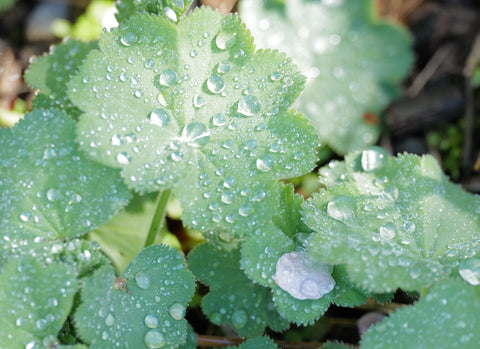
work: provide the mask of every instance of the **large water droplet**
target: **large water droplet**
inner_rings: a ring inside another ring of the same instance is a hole
[[[145,317],[144,321],[147,327],[152,328],[157,328],[159,324],[159,322],[158,317],[154,314],[150,314]]]
[[[205,146],[210,140],[210,131],[206,125],[202,123],[194,122],[186,125],[182,133],[182,140],[187,143],[187,145],[194,147],[198,147]]]
[[[171,86],[176,83],[177,79],[178,79],[177,74],[176,72],[170,69],[166,69],[160,74],[159,79],[159,83],[164,86],[168,87]]]
[[[185,313],[185,308],[182,304],[178,303],[175,303],[171,305],[169,309],[169,313],[172,317],[172,318],[176,320],[180,320],[184,317]]]
[[[48,201],[53,202],[57,199],[58,195],[57,194],[57,190],[56,190],[52,188],[47,191],[46,196]]]
[[[235,44],[236,40],[236,34],[234,33],[233,33],[222,32],[218,33],[215,39],[215,43],[217,47],[221,50],[225,50],[232,47]]]
[[[246,311],[239,309],[241,310],[235,310],[233,314],[232,315],[232,324],[235,328],[239,329],[244,327],[246,324],[248,320],[248,315],[246,312]]]
[[[125,46],[130,46],[136,43],[137,39],[137,37],[134,33],[130,32],[125,32],[121,37],[120,39],[121,43]]]
[[[142,272],[138,272],[135,276],[135,279],[138,286],[139,287],[143,289],[147,289],[151,286],[151,282],[150,278],[146,273]]]
[[[460,263],[459,270],[459,272],[462,278],[470,284],[475,286],[480,284],[480,259],[473,258],[469,258],[471,259],[464,260]]]
[[[265,154],[256,160],[256,165],[257,169],[263,172],[269,172],[273,167],[275,163],[275,159],[271,155]]]
[[[170,118],[166,110],[162,108],[156,108],[150,113],[149,117],[151,124],[162,127],[168,125],[170,121]]]
[[[383,166],[386,162],[388,157],[386,151],[378,147],[373,147],[363,151],[361,158],[361,165],[363,170],[368,172],[377,170]]]
[[[248,116],[252,116],[260,112],[261,108],[261,104],[258,98],[252,95],[247,95],[242,97],[241,97],[238,103],[237,111],[241,114],[248,117]]]
[[[166,342],[164,337],[161,333],[156,330],[151,330],[146,333],[146,334],[144,338],[145,345],[149,348],[160,348],[164,346]]]
[[[357,208],[356,203],[354,199],[348,196],[344,195],[338,195],[331,200],[327,205],[327,214],[331,217],[337,220],[341,221],[345,223],[352,223],[355,218]]]
[[[221,93],[224,90],[225,86],[225,81],[220,75],[214,74],[208,78],[206,84],[209,91],[215,94]]]

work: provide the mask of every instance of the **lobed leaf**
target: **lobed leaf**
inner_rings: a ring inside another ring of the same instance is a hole
[[[437,285],[425,296],[412,306],[407,306],[397,311],[373,326],[362,336],[361,345],[362,349],[395,347],[402,348],[452,348],[460,346],[462,348],[476,348],[480,340],[480,323],[478,316],[480,309],[480,300],[478,287],[473,287],[465,283],[449,279]]]
[[[349,275],[357,285],[374,292],[389,292],[399,288],[409,291],[416,291],[429,287],[447,277],[463,263],[470,260],[480,248],[480,219],[479,214],[480,196],[470,194],[448,181],[435,160],[429,156],[400,155],[396,158],[390,157],[381,148],[372,148],[346,156],[345,164],[335,168],[344,168],[347,172],[325,170],[328,187],[315,195],[303,206],[305,223],[318,232],[309,239],[307,250],[321,260],[334,264],[345,264]]]
[[[85,113],[81,117],[77,133],[81,148],[97,160],[107,165],[121,168],[125,182],[139,192],[149,192],[171,188],[185,208],[183,220],[197,230],[223,232],[228,240],[237,237],[269,220],[278,196],[275,179],[297,176],[309,171],[315,166],[317,141],[312,129],[301,115],[288,109],[298,95],[304,80],[286,56],[274,51],[254,51],[251,35],[235,15],[222,16],[208,8],[202,8],[194,11],[176,27],[163,18],[145,14],[137,14],[121,27],[103,34],[99,41],[100,50],[92,52],[87,58],[79,74],[71,82],[69,95]]]
[[[85,42],[74,40],[67,40],[55,46],[52,46],[50,53],[35,59],[30,65],[25,73],[25,80],[31,87],[40,91],[33,102],[33,109],[45,109],[54,108],[64,111],[67,115],[76,120],[81,112],[72,102],[67,95],[67,84],[73,75],[77,73],[82,62],[91,50],[98,48],[97,41]]]
[[[145,12],[160,16],[174,23],[178,23],[181,17],[189,8],[193,2],[193,0],[144,0],[140,2],[133,0],[118,0],[116,6],[118,11],[115,16],[119,22],[125,22],[132,16],[137,13],[141,13]]]
[[[71,309],[74,296],[77,290],[78,284],[76,279],[77,275],[73,267],[55,262],[48,265],[41,265],[34,256],[25,257],[21,259],[15,259],[6,264],[0,275],[0,307],[2,330],[0,334],[0,348],[7,348],[11,349],[20,348],[32,348],[36,345],[45,344],[56,341],[55,337],[62,327]]]
[[[202,310],[209,318],[211,322],[217,325],[230,324],[242,336],[249,337],[261,334],[267,325],[275,331],[283,331],[289,324],[280,317],[272,301],[269,289],[252,283],[243,273],[239,266],[240,254],[238,249],[230,251],[220,250],[210,244],[206,243],[198,246],[188,255],[189,267],[199,280],[210,287],[210,292],[202,299]]]
[[[380,121],[378,116],[382,110],[399,91],[399,83],[407,74],[413,59],[410,36],[401,28],[380,20],[373,15],[373,0],[351,1],[317,1],[305,0],[271,1],[243,0],[240,4],[240,12],[248,27],[254,35],[257,45],[261,47],[278,49],[285,52],[294,59],[308,79],[305,90],[295,106],[308,117],[322,141],[341,155],[375,143],[378,138],[380,130]]]
[[[278,349],[278,347],[273,340],[267,337],[263,336],[256,336],[256,337],[249,339],[241,344],[237,346],[233,347],[233,346],[228,347],[228,348],[249,349]]]
[[[75,123],[62,112],[55,110],[36,110],[29,114],[12,129],[0,130],[0,171],[3,175],[0,179],[0,233],[4,241],[3,248],[4,252],[8,257],[16,248],[26,249],[25,245],[63,238],[72,238],[83,235],[109,218],[121,207],[129,201],[130,194],[119,178],[117,171],[103,166],[83,157],[78,151],[74,138]]]
[[[138,256],[129,264],[122,277],[116,278],[113,268],[109,266],[102,267],[91,277],[85,280],[81,295],[83,301],[74,315],[79,334],[84,341],[90,343],[90,348],[98,348],[107,349],[122,346],[134,348],[158,348],[162,347],[175,348],[185,343],[187,334],[187,326],[184,316],[186,307],[193,295],[195,286],[192,275],[186,270],[183,257],[176,251],[164,245],[153,245],[140,252]]]

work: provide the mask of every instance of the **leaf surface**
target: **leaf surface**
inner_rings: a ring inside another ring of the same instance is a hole
[[[84,281],[84,286],[82,290],[82,303],[75,314],[75,320],[80,336],[94,348],[108,349],[123,345],[133,348],[158,348],[163,347],[174,348],[186,342],[187,326],[184,316],[186,307],[193,295],[195,285],[191,273],[186,270],[183,257],[173,249],[163,245],[152,245],[141,252],[128,266],[121,278],[116,278],[113,268],[109,266],[102,267],[95,274]]]
[[[143,12],[154,14],[162,17],[174,23],[178,22],[183,14],[188,10],[193,1],[194,0],[144,0],[140,2],[133,0],[121,0],[116,2],[116,6],[118,11],[115,16],[119,22],[123,22],[136,13]]]

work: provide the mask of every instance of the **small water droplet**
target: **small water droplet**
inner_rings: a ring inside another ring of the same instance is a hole
[[[119,164],[125,165],[129,164],[131,159],[129,155],[123,152],[118,154],[117,155],[116,159]]]
[[[188,146],[197,147],[205,146],[210,140],[210,131],[206,125],[202,123],[194,122],[186,125],[182,132],[182,141],[186,142]]]
[[[226,204],[230,204],[232,203],[234,198],[234,194],[230,191],[225,191],[227,192],[222,193],[221,198],[222,202]]]
[[[150,314],[145,317],[144,321],[147,327],[152,328],[157,328],[159,324],[159,321],[156,315],[154,314]]]
[[[139,287],[143,289],[147,289],[151,286],[151,282],[150,278],[146,273],[142,272],[138,272],[135,276],[135,279],[138,286]]]
[[[136,43],[137,39],[137,37],[134,33],[130,32],[126,32],[121,36],[120,40],[123,45],[128,47]]]
[[[218,64],[217,71],[217,72],[221,74],[225,74],[229,72],[231,68],[231,65],[229,61],[227,60],[223,60]]]
[[[172,317],[172,318],[176,320],[180,320],[184,317],[185,313],[185,308],[182,304],[178,303],[175,303],[171,305],[169,309],[169,313]]]
[[[218,33],[215,39],[215,43],[217,47],[221,50],[225,50],[230,48],[233,47],[236,41],[236,34],[234,33],[229,33],[225,32],[221,31],[223,32]]]
[[[475,286],[480,284],[480,260],[476,258],[471,258],[462,261],[459,266],[459,272],[462,278],[470,284]]]
[[[277,81],[280,80],[281,76],[281,74],[277,71],[275,72],[274,72],[270,75],[270,79],[273,81]]]
[[[357,207],[354,199],[348,196],[344,195],[338,195],[331,200],[327,205],[327,214],[331,217],[342,222],[347,223],[351,223],[354,221]]]
[[[168,125],[170,121],[170,118],[167,111],[165,109],[161,108],[156,108],[150,113],[149,118],[151,124],[161,127]]]
[[[225,116],[221,113],[216,113],[212,118],[212,124],[217,127],[225,125],[226,121]]]
[[[214,312],[210,317],[210,319],[213,324],[220,325],[222,324],[223,316],[218,312]]]
[[[206,103],[206,102],[205,98],[199,95],[195,95],[193,98],[193,104],[195,108],[199,108],[203,107]]]
[[[115,321],[115,319],[113,315],[112,314],[108,314],[105,319],[105,322],[106,326],[113,326],[113,325]]]
[[[386,241],[393,239],[396,235],[396,226],[392,223],[386,223],[379,228],[379,232],[381,240]]]
[[[21,221],[26,222],[30,220],[32,216],[31,212],[27,211],[22,211],[24,212],[21,212],[19,216],[20,220],[23,220]]]
[[[248,320],[248,315],[245,310],[238,309],[240,310],[235,310],[233,314],[232,315],[232,324],[235,328],[239,329],[244,327],[246,324]]]
[[[160,348],[164,346],[166,342],[164,337],[161,333],[156,330],[151,330],[146,333],[146,334],[144,338],[145,345],[149,348]]]
[[[377,170],[383,166],[386,162],[388,158],[386,151],[379,147],[373,147],[363,151],[361,158],[361,165],[363,170],[368,172]]]
[[[269,172],[273,167],[275,163],[275,160],[272,155],[265,154],[256,160],[256,165],[257,169],[263,172]]]
[[[168,87],[171,86],[176,83],[178,78],[176,72],[170,69],[165,69],[159,76],[159,83],[164,86]]]
[[[225,81],[220,75],[214,74],[208,78],[206,83],[208,90],[212,93],[216,94],[220,93],[224,90],[225,86]]]
[[[46,196],[48,201],[53,202],[57,199],[57,190],[56,190],[52,188],[47,191]]]
[[[256,114],[260,112],[261,108],[261,104],[258,98],[252,95],[248,95],[241,97],[238,103],[237,111],[241,114],[248,117]]]
[[[177,15],[174,10],[167,6],[166,5],[163,9],[163,11],[166,17],[172,21],[177,23],[178,19]]]

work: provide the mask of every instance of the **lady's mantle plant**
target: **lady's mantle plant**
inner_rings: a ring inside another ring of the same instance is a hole
[[[240,348],[276,348],[272,340],[260,336],[267,326],[278,332],[287,328],[290,322],[306,325],[321,317],[331,303],[353,307],[371,298],[387,302],[398,287],[422,295],[416,305],[402,309],[370,329],[361,341],[362,348],[433,346],[450,347],[459,342],[466,348],[477,346],[480,272],[480,260],[476,257],[480,232],[480,198],[463,191],[447,180],[433,158],[402,155],[394,159],[376,147],[350,153],[343,162],[335,162],[319,170],[323,188],[306,201],[295,193],[292,186],[277,181],[309,173],[316,165],[317,134],[302,115],[290,108],[302,90],[304,79],[290,59],[277,51],[255,49],[251,35],[236,15],[222,16],[207,8],[196,9],[185,18],[188,1],[147,1],[135,8],[130,0],[119,4],[119,28],[103,33],[98,42],[66,41],[33,63],[25,78],[39,90],[32,112],[10,130],[0,130],[0,233],[3,241],[0,262],[0,348],[195,348],[195,334],[183,317],[196,285],[181,253],[162,245],[152,245],[167,199],[172,191],[184,207],[183,223],[202,232],[208,241],[195,248],[188,257],[188,267],[211,291],[202,299],[202,309],[214,325],[231,325],[240,335],[249,338]],[[146,246],[118,276],[110,262],[85,235],[108,220],[129,202],[132,189],[140,194],[161,191]]]

